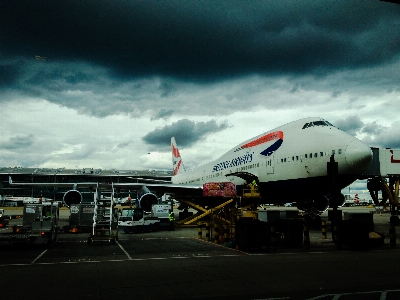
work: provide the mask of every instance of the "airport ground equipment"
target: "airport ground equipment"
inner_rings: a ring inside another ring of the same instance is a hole
[[[111,198],[101,198],[100,190],[97,186],[94,201],[94,210],[92,228],[92,232],[88,238],[88,243],[89,245],[95,242],[108,242],[114,245],[118,238],[118,211],[114,205],[114,188],[112,184],[111,189],[112,189]]]
[[[75,233],[88,232],[92,232],[93,223],[94,209],[95,205],[90,203],[82,203],[76,204],[70,206],[70,213],[69,224],[63,228],[65,232]]]
[[[0,228],[2,228],[6,227],[9,223],[8,219],[7,221],[5,214],[4,216],[4,209],[0,209]],[[9,217],[8,218],[9,220]]]
[[[400,150],[377,148],[371,148],[373,153],[373,159],[368,169],[364,173],[362,177],[364,179],[368,179],[367,183],[367,187],[376,206],[386,206],[386,202],[389,201],[392,216],[395,221],[396,225],[400,225],[399,218],[399,208],[400,210],[399,199],[400,173]],[[381,190],[382,194],[382,201],[379,201],[378,194]]]
[[[118,228],[125,233],[140,233],[144,231],[157,231],[160,226],[160,220],[158,217],[154,217],[147,215],[145,216],[144,210],[141,208],[135,208],[129,207],[131,208],[123,208],[119,217],[118,224]]]
[[[9,221],[5,219],[4,210],[5,209],[0,209],[0,228],[2,228],[6,227],[9,223]]]
[[[22,225],[15,225],[10,228],[10,231],[0,233],[0,242],[6,242],[10,243],[17,242],[27,242],[31,244],[48,244],[56,240],[58,231],[59,207],[57,203],[47,202],[48,203],[30,204],[24,204]]]
[[[152,206],[151,213],[151,217],[158,218],[159,222],[159,225],[160,229],[174,230],[174,220],[171,220],[170,216],[173,214],[173,208],[172,204],[153,204]]]

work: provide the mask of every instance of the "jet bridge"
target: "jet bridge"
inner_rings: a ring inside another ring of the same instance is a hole
[[[388,148],[371,148],[373,155],[373,159],[369,167],[363,175],[361,179],[367,179],[367,187],[376,206],[385,206],[388,200],[391,207],[392,218],[398,223],[399,207],[399,196],[400,174],[400,150],[396,150]],[[382,191],[382,202],[379,201],[378,196],[379,191]]]

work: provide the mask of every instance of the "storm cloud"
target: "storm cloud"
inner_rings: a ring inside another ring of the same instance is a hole
[[[159,146],[163,148],[170,147],[171,137],[175,137],[178,145],[185,146],[190,146],[203,138],[209,134],[224,130],[229,127],[226,122],[219,124],[214,120],[212,120],[205,122],[197,122],[191,121],[187,119],[183,119],[166,126],[162,128],[158,128],[151,132],[147,134],[143,137],[143,141],[151,145],[155,146]]]
[[[325,118],[339,128],[357,137],[370,146],[397,147],[399,127],[398,105],[400,98],[400,5],[376,0],[302,1],[281,0],[259,1],[157,1],[35,0],[0,1],[0,82],[1,124],[0,165],[50,166],[54,167],[153,168],[171,169],[170,138],[174,135],[179,146],[185,147],[185,164],[194,166],[210,161],[244,140],[300,118],[313,116]]]
[[[376,1],[349,0],[345,1],[220,1],[103,1],[91,0],[17,1],[2,2],[0,13],[0,37],[3,42],[2,57],[21,57],[25,60],[34,59],[36,54],[52,61],[84,61],[108,67],[117,79],[157,75],[202,81],[216,80],[254,73],[268,74],[285,73],[324,73],[338,69],[369,66],[391,61],[399,55],[400,35],[400,11],[393,4]]]

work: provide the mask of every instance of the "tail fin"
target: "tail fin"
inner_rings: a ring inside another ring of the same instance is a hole
[[[183,164],[178,148],[174,137],[172,137],[171,140],[172,156],[173,170],[173,174],[176,175],[179,173],[183,173],[185,170]]]

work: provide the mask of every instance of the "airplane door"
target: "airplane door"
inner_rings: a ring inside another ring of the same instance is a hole
[[[266,162],[267,175],[268,174],[274,174],[274,156],[272,155],[270,156],[269,156]]]

